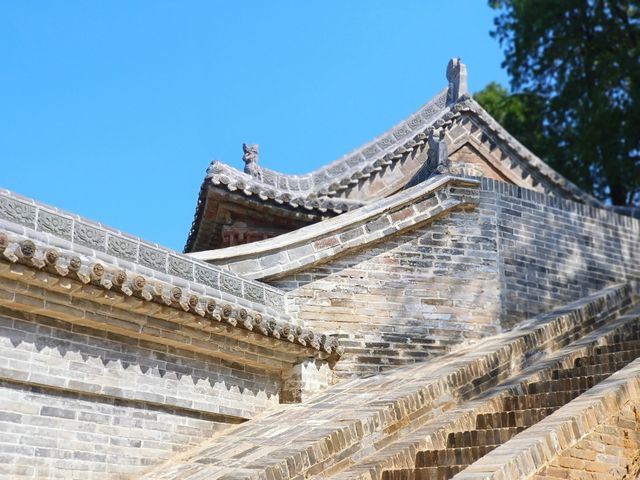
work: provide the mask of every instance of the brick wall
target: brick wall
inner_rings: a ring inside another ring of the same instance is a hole
[[[575,300],[604,287],[627,280],[640,280],[640,220],[549,196],[488,179],[483,179],[482,204],[488,209],[495,209],[497,217],[497,237],[500,254],[502,305],[501,309],[502,325],[508,328],[524,319],[559,305]]]
[[[205,415],[188,414],[184,411],[161,408],[153,405],[98,398],[90,396],[50,389],[0,381],[0,478],[120,479],[131,478],[132,474],[140,473],[174,454],[200,442],[228,424],[211,420]]]
[[[259,370],[195,353],[121,336],[31,314],[3,310],[0,314],[0,475],[57,478],[119,478],[140,472],[181,450],[200,442],[214,432],[240,422],[279,402],[280,380]]]
[[[324,265],[290,275],[273,283],[289,292],[290,309],[311,327],[338,334],[346,352],[336,366],[336,373],[340,376],[375,374],[388,367],[412,363],[445,352],[453,345],[496,332],[499,309],[499,278],[496,245],[496,218],[491,210],[468,208],[453,213],[413,231],[394,236],[358,252],[349,254]]]
[[[275,286],[287,290],[290,309],[312,328],[339,334],[346,353],[336,367],[337,376],[373,374],[392,366],[410,363],[443,353],[454,345],[512,327],[520,321],[608,286],[627,280],[640,279],[640,220],[554,197],[484,178],[478,206],[455,211],[410,232],[404,232],[356,252],[332,258],[327,263],[272,281]]]

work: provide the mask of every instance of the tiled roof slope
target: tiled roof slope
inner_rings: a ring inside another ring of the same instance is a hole
[[[580,202],[595,205],[601,205],[599,201],[583,191],[550,167],[516,140],[476,102],[468,94],[466,84],[466,67],[456,58],[448,64],[447,75],[449,85],[407,118],[369,142],[327,165],[303,175],[289,175],[262,167],[253,162],[242,172],[219,161],[212,162],[207,171],[199,197],[193,224],[184,251],[190,251],[203,221],[202,214],[209,186],[242,195],[253,200],[304,212],[326,212],[331,216],[355,209],[378,198],[351,199],[349,192],[364,181],[376,175],[384,175],[387,170],[417,150],[427,149],[429,134],[448,129],[459,116],[466,115],[472,117],[486,131],[497,138],[524,169],[529,170],[562,195]]]
[[[448,89],[444,89],[410,116],[374,139],[325,166],[304,175],[289,175],[261,167],[256,165],[252,174],[243,173],[217,161],[212,162],[207,175],[213,183],[222,184],[255,193],[263,197],[274,199],[287,198],[298,205],[315,207],[313,200],[318,197],[331,197],[393,162],[394,156],[398,159],[405,150],[413,147],[417,135],[433,124],[439,118],[451,108],[447,101]]]

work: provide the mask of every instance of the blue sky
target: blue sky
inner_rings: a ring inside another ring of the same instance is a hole
[[[0,186],[181,251],[192,221],[198,191],[210,160],[217,159],[241,168],[242,142],[259,143],[262,166],[290,173],[304,173],[338,157],[380,133],[409,114],[446,85],[444,70],[449,57],[460,56],[468,66],[470,91],[477,91],[493,79],[507,85],[499,43],[489,36],[494,15],[483,0],[411,1],[249,1],[241,2],[195,1],[63,1],[53,2],[0,0]]]

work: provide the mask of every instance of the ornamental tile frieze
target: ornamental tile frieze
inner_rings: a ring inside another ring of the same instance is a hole
[[[67,213],[34,202],[30,203],[3,189],[0,193],[0,224],[7,221],[9,225],[21,225],[59,238],[70,243],[70,247],[76,245],[107,254],[159,272],[181,278],[188,281],[199,283],[209,288],[220,289],[229,294],[254,302],[263,296],[258,292],[269,291],[273,298],[283,297],[284,293],[273,287],[259,284],[251,280],[245,280],[231,273],[221,273],[218,268],[180,254],[132,237],[127,237],[115,231]],[[284,302],[282,298],[264,306],[276,308],[284,312]],[[243,284],[250,284],[254,288],[243,288]],[[222,286],[219,280],[221,275],[224,279]],[[15,227],[9,228],[12,232]]]

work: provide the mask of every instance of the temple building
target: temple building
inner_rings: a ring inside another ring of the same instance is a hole
[[[183,254],[6,190],[0,190],[0,478],[123,479],[337,479],[386,480],[461,479],[636,479],[640,471],[640,211],[610,207],[578,188],[518,142],[468,94],[466,65],[454,57],[447,66],[445,87],[408,118],[346,155],[304,175],[287,175],[262,166],[257,145],[243,144],[244,172],[214,160],[204,178]]]

